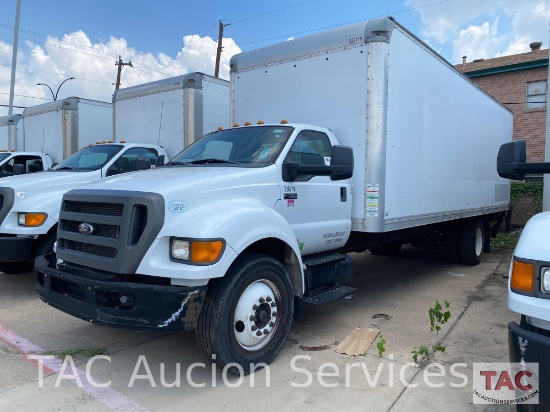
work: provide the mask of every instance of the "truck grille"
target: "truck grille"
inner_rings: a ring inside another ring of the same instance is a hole
[[[13,189],[8,187],[0,187],[0,223],[4,222],[3,221],[9,213],[14,203],[14,197],[15,199],[14,193],[15,193]]]
[[[57,253],[59,258],[67,262],[77,264],[94,269],[117,273],[135,273],[143,257],[162,227],[164,220],[164,199],[160,195],[148,192],[95,190],[77,189],[64,194],[60,216]]]
[[[120,204],[113,204],[93,202],[69,201],[64,201],[64,210],[69,212],[84,213],[100,215],[117,216],[122,216],[124,209],[124,205],[119,203]]]

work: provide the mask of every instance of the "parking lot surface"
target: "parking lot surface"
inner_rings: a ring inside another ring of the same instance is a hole
[[[137,332],[102,327],[79,320],[47,306],[35,295],[33,274],[10,275],[0,274],[0,410],[119,411],[219,410],[226,407],[240,410],[361,411],[427,411],[514,410],[509,408],[472,404],[472,370],[474,362],[507,362],[507,323],[520,317],[507,309],[506,283],[511,250],[497,250],[485,255],[481,264],[474,267],[448,263],[435,253],[405,247],[398,257],[375,256],[369,253],[353,254],[355,279],[349,284],[359,289],[353,296],[319,307],[304,305],[303,317],[295,321],[284,349],[270,366],[249,376],[239,378],[212,367],[196,345],[194,333],[169,334]],[[430,360],[420,369],[413,363],[411,351],[423,345],[430,347],[437,342],[436,332],[431,332],[428,311],[437,301],[448,301],[451,317],[438,334],[446,351],[430,355]],[[337,353],[335,348],[355,327],[380,329],[385,341],[385,352],[379,357],[376,339],[364,356],[350,356]],[[31,362],[29,355],[47,356]],[[45,378],[40,379],[40,367]]]

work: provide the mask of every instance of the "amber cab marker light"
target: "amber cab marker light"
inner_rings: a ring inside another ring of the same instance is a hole
[[[218,126],[217,130],[219,131],[223,130],[223,127],[222,126]]]
[[[234,127],[239,127],[239,124],[238,123],[234,123],[233,126]]]
[[[282,124],[286,124],[289,122],[285,119],[282,119],[280,123]]]
[[[257,124],[260,125],[264,124],[264,121],[262,120],[258,120]]]
[[[512,269],[511,288],[514,289],[528,292],[532,292],[534,289],[534,275],[535,269],[533,264],[525,263],[514,260],[513,263]]]
[[[244,126],[248,126],[251,125],[251,122],[247,121],[244,123]]]
[[[191,262],[196,263],[210,263],[216,261],[220,255],[223,248],[223,241],[193,241],[191,247]]]

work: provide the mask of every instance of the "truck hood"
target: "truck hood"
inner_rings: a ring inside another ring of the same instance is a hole
[[[16,192],[21,192],[26,191],[30,195],[34,193],[41,193],[61,190],[66,191],[94,180],[99,179],[99,171],[83,172],[59,171],[61,172],[41,172],[24,175],[14,176],[0,180],[0,187],[10,187]]]
[[[527,259],[540,260],[550,262],[550,242],[548,242],[548,233],[550,233],[550,212],[543,212],[532,217],[528,222],[523,230],[515,250],[514,255],[520,258]]]
[[[184,195],[188,198],[194,194],[220,190],[229,190],[244,186],[254,187],[276,183],[274,176],[277,170],[275,165],[265,167],[255,168],[248,167],[182,166],[163,167],[150,170],[131,173],[112,177],[85,185],[82,189],[93,190],[105,190],[122,191],[127,190],[159,193],[168,201],[174,196],[180,196]]]

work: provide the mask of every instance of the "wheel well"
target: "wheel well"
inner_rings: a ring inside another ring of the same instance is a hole
[[[242,253],[257,253],[270,256],[279,261],[285,268],[290,277],[295,296],[303,296],[303,276],[299,259],[292,248],[288,244],[281,240],[276,238],[265,238],[267,239],[262,239],[248,246]]]

